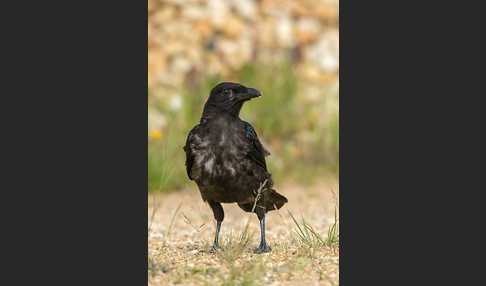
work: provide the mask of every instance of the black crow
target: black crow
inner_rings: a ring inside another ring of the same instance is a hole
[[[237,203],[240,208],[247,212],[255,212],[260,221],[261,233],[261,242],[255,253],[268,252],[272,249],[265,242],[265,212],[281,208],[289,200],[272,189],[273,184],[272,175],[268,172],[265,159],[270,154],[261,144],[253,127],[248,123],[239,118],[239,112],[244,102],[262,95],[258,90],[246,87],[238,83],[222,82],[213,88],[205,105],[200,122],[189,133],[184,150],[186,154],[186,169],[189,178],[197,183],[203,200],[208,202],[214,214],[217,224],[213,248],[219,248],[218,238],[221,224],[224,218],[224,213],[221,203]]]

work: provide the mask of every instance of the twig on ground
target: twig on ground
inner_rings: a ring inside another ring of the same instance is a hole
[[[202,223],[199,227],[195,227],[192,223],[190,219],[183,213],[185,212],[182,212],[183,218],[184,216],[184,221],[192,227],[195,231],[200,232],[205,228],[203,228],[206,224],[206,222]]]
[[[259,199],[263,190],[263,188],[266,184],[268,180],[269,179],[264,179],[266,180],[262,183],[261,183],[259,188],[257,192],[257,195],[255,199],[254,204],[252,208],[251,212],[255,212],[254,211],[256,207],[257,202]]]

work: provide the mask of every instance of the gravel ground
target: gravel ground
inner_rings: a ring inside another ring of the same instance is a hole
[[[236,204],[223,204],[225,215],[220,234],[220,243],[224,248],[214,253],[209,252],[215,234],[215,222],[209,206],[202,201],[196,186],[192,188],[168,194],[149,195],[149,236],[148,240],[149,264],[148,285],[339,285],[339,249],[335,247],[325,247],[309,248],[299,242],[292,233],[296,228],[288,212],[289,209],[300,222],[302,218],[326,239],[328,228],[334,221],[334,210],[338,201],[338,185],[335,179],[326,179],[311,187],[292,185],[281,186],[277,190],[288,198],[290,202],[277,212],[273,211],[267,214],[266,224],[267,242],[272,248],[272,252],[263,254],[253,254],[252,250],[258,246],[260,231],[256,215],[243,212]],[[248,232],[251,239],[247,245],[237,244],[248,222]]]

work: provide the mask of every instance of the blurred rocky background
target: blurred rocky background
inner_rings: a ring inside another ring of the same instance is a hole
[[[339,67],[338,0],[303,0],[297,1],[265,0],[148,0],[148,74],[149,106],[149,191],[165,191],[184,187],[190,183],[185,174],[183,145],[188,131],[198,122],[202,108],[211,88],[220,81],[235,81],[261,90],[264,96],[245,105],[240,116],[253,124],[262,140],[273,155],[268,157],[270,170],[277,180],[294,180],[307,183],[325,174],[338,175],[338,71]]]

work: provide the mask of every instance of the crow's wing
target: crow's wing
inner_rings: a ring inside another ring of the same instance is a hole
[[[250,144],[249,145],[249,151],[247,155],[248,157],[259,165],[267,171],[267,168],[265,160],[265,156],[271,155],[270,154],[263,146],[260,142],[256,133],[252,126],[248,123],[244,121],[243,122],[245,125],[246,137]]]
[[[189,178],[189,179],[194,180],[191,175],[192,166],[194,161],[194,155],[192,149],[196,148],[196,142],[195,133],[196,135],[199,130],[199,126],[201,125],[196,125],[189,133],[186,141],[186,145],[183,148],[186,154],[186,164],[185,162],[187,174]]]

